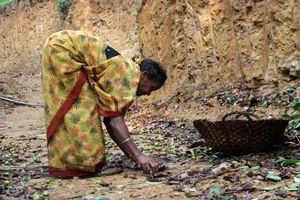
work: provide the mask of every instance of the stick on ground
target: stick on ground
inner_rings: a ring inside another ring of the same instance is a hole
[[[24,100],[14,99],[4,96],[0,96],[0,100],[2,100],[14,103],[17,105],[24,105],[32,107],[43,107],[43,105],[39,103],[30,102],[22,101]]]

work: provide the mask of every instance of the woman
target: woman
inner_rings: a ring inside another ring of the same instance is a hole
[[[167,78],[165,70],[156,62],[149,59],[143,60],[140,65],[129,59],[124,57],[111,48],[107,46],[98,38],[81,31],[71,31],[67,30],[52,34],[47,40],[44,46],[42,61],[43,65],[42,74],[42,82],[45,107],[45,118],[47,129],[47,136],[49,167],[49,173],[55,176],[63,177],[84,176],[97,172],[105,161],[104,150],[104,138],[100,117],[104,117],[104,123],[111,137],[126,155],[130,157],[146,172],[157,171],[158,165],[152,158],[144,155],[131,140],[129,132],[124,120],[125,112],[136,96],[150,95],[152,91],[157,90],[162,86]]]

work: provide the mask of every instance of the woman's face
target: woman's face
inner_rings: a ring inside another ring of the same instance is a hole
[[[162,86],[160,82],[155,80],[150,80],[147,75],[147,73],[143,72],[141,75],[137,90],[136,95],[139,96],[148,95],[148,97],[151,93],[153,91],[157,90]]]

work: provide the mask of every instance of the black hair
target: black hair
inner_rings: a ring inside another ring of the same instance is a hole
[[[159,62],[154,61],[150,59],[143,59],[140,64],[139,63],[141,72],[146,72],[149,79],[152,80],[159,81],[161,84],[162,85],[164,84],[167,78],[166,70],[165,70]]]

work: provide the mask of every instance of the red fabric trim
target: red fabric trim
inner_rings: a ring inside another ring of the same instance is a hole
[[[47,128],[47,141],[48,143],[51,137],[55,132],[57,127],[61,121],[62,121],[65,115],[69,110],[72,106],[74,102],[79,95],[81,91],[83,86],[87,79],[87,74],[82,70],[81,69],[80,75],[75,85],[70,93],[67,97],[65,101],[61,106],[51,121]]]
[[[60,177],[64,177],[85,176],[93,174],[93,172],[88,172],[80,170],[72,169],[63,169],[52,167],[48,167],[48,170],[50,175]]]
[[[63,169],[49,166],[48,169],[50,175],[60,177],[72,177],[77,176],[79,177],[92,175],[98,173],[100,171],[104,164],[104,161],[103,163],[101,162],[95,166],[95,172],[89,172],[81,170],[75,169]]]
[[[124,114],[123,112],[119,112],[105,111],[99,109],[98,111],[101,116],[106,117],[115,117],[120,116]]]

